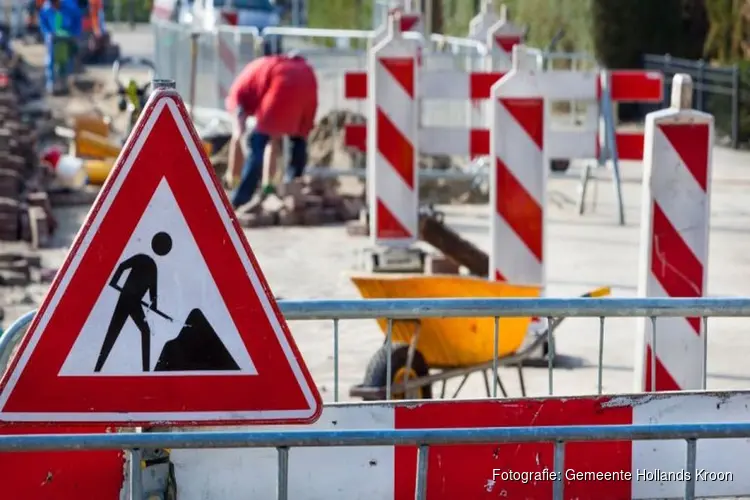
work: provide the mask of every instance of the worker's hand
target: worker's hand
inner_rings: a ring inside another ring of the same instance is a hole
[[[228,169],[225,174],[223,178],[223,183],[225,188],[230,190],[234,190],[239,183],[239,177],[233,175],[232,172]]]

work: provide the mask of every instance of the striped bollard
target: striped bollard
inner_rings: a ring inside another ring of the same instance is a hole
[[[692,81],[688,75],[679,74],[674,76],[671,108],[649,113],[646,118],[645,137],[641,250],[638,295],[642,297],[703,297],[706,290],[710,211],[710,184],[714,127],[713,115],[692,109]],[[654,324],[648,317],[641,321],[637,340],[635,369],[637,391],[695,390],[703,388],[705,383],[705,333],[701,319],[697,318],[661,318]]]
[[[369,59],[368,84],[370,124],[367,129],[368,198],[369,202],[371,242],[377,251],[373,259],[373,270],[388,270],[421,271],[423,267],[422,252],[411,248],[418,238],[418,212],[419,208],[418,187],[418,104],[416,91],[418,74],[418,47],[402,37],[400,13],[396,12],[388,17],[388,37],[373,48]]]
[[[217,80],[217,96],[220,109],[224,108],[226,99],[234,80],[240,72],[239,62],[240,32],[236,29],[219,27],[216,31],[215,39],[217,56],[215,60]]]
[[[482,0],[479,13],[469,22],[468,38],[484,43],[487,39],[487,31],[499,20],[496,12],[494,0]]]
[[[388,24],[391,16],[397,16],[399,27],[401,33],[408,32],[424,33],[424,25],[421,14],[413,11],[404,6],[403,1],[394,2],[394,7],[389,10],[388,17],[385,25],[377,29],[371,42],[371,47],[376,47],[389,37],[389,29]]]
[[[487,71],[500,70],[504,70],[512,66],[512,61],[513,47],[524,42],[525,31],[522,27],[510,22],[507,6],[501,5],[499,17],[498,21],[488,29],[487,34],[486,41],[488,52],[488,64]],[[524,55],[528,52],[524,50]]]
[[[544,211],[546,190],[547,164],[544,149],[544,100],[538,73],[525,67],[525,46],[518,45],[513,48],[513,69],[492,87],[491,94],[492,110],[490,155],[494,160],[490,181],[491,229],[490,280],[505,281],[514,284],[543,286],[545,282],[544,255]]]

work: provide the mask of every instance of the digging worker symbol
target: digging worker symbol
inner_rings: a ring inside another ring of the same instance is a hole
[[[157,309],[157,264],[151,256],[144,254],[137,254],[120,263],[108,285],[119,291],[119,296],[111,318],[95,368],[95,372],[100,372],[129,317],[141,332],[141,344],[142,366],[144,372],[148,372],[150,368],[150,338],[151,332],[145,316],[144,307],[147,307],[163,318],[172,322],[172,318]],[[152,237],[151,246],[154,253],[159,256],[166,256],[172,250],[172,238],[165,232],[159,232]],[[119,288],[118,283],[123,274],[130,270],[123,286]],[[150,303],[146,303],[143,299],[148,291]]]

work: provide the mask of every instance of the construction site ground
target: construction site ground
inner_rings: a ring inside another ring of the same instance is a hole
[[[576,208],[579,166],[575,165],[567,175],[549,180],[547,276],[549,296],[571,297],[601,286],[612,286],[612,296],[631,297],[636,295],[640,253],[641,165],[627,162],[622,164],[626,227],[617,226],[614,192],[606,171],[599,174],[603,179],[590,187],[589,213],[579,217]],[[357,261],[355,252],[367,246],[367,239],[348,236],[343,226],[321,227],[278,227],[246,230],[247,238],[275,295],[288,299],[354,299],[360,297],[348,277]],[[749,154],[718,148],[714,152],[710,254],[708,286],[710,296],[748,296],[750,274],[750,206],[747,195],[750,185]],[[599,320],[595,318],[573,318],[563,323],[556,333],[558,353],[565,356],[565,367],[554,370],[554,392],[561,395],[588,394],[596,391]],[[750,351],[750,320],[742,318],[718,319],[708,321],[708,388],[715,390],[748,388],[750,369],[743,360]],[[342,321],[340,325],[340,400],[347,400],[350,386],[360,383],[369,357],[382,345],[383,336],[374,320]],[[631,392],[634,388],[632,371],[638,319],[611,319],[606,322],[603,377],[605,393]],[[333,330],[331,321],[294,321],[289,324],[305,360],[326,401],[333,401]],[[438,206],[447,214],[446,222],[484,250],[489,251],[489,206]],[[40,250],[46,267],[60,267],[70,244],[87,212],[88,206],[56,210],[60,226],[52,248]],[[48,285],[34,285],[20,289],[4,289],[0,296],[0,307],[5,308],[5,327],[15,318],[39,305]],[[547,369],[531,368],[526,370],[526,391],[531,396],[547,394]],[[57,99],[52,105],[84,110],[97,96],[78,95],[68,100]],[[484,397],[483,378],[474,374],[463,389],[461,397]],[[520,395],[515,370],[504,368],[500,373],[511,395]],[[137,55],[148,55],[148,35],[145,31],[137,40],[124,43],[124,48],[139,47]],[[110,68],[88,70],[89,78],[111,85]],[[26,54],[31,62],[42,54],[35,47]],[[448,395],[458,385],[459,379],[449,382]],[[98,103],[115,111],[113,98],[110,103]],[[596,193],[596,207],[591,206]]]

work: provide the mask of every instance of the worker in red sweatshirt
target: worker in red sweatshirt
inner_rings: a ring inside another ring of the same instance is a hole
[[[265,171],[269,172],[276,163],[276,156],[280,152],[278,146],[284,137],[288,137],[291,144],[290,161],[286,168],[287,181],[302,175],[307,161],[307,138],[313,127],[318,104],[316,76],[312,67],[302,56],[294,53],[261,57],[247,65],[234,81],[228,93],[225,104],[227,109],[234,118],[228,169],[224,181],[234,191],[231,200],[234,209],[252,200]],[[255,116],[255,125],[247,140],[248,154],[245,159],[241,142],[245,136],[246,119]],[[271,192],[274,188],[268,184],[263,187],[263,194]],[[264,169],[264,154],[268,145],[271,153],[265,155],[266,165]]]

